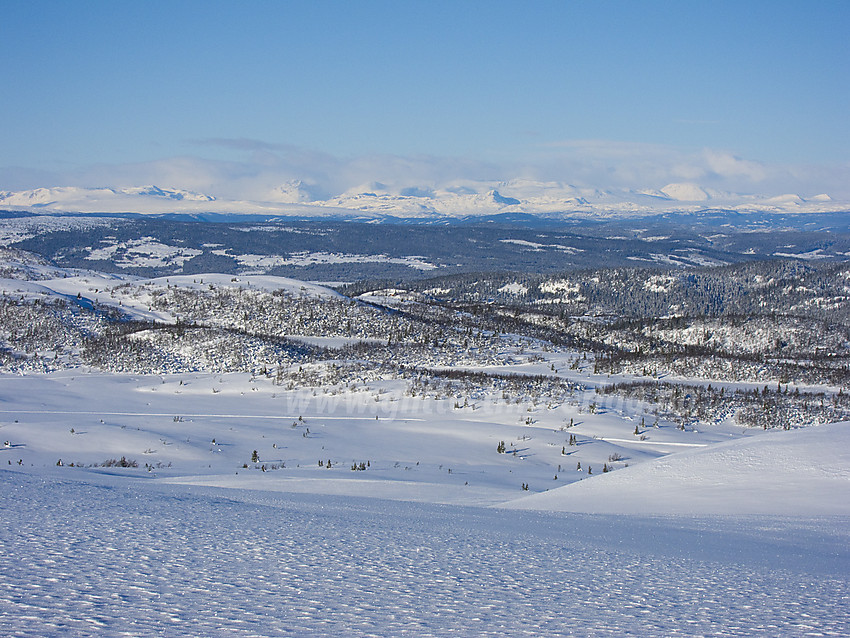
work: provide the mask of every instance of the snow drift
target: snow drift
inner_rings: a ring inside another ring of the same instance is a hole
[[[551,491],[533,495],[504,504],[507,508],[590,513],[684,515],[792,515],[809,516],[850,514],[850,423],[845,422],[787,432],[778,431],[759,436],[722,443],[708,448],[671,455],[611,473],[603,474]]]

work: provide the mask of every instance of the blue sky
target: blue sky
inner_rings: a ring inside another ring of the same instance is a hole
[[[75,182],[146,182],[152,179],[191,180],[191,172],[214,166],[217,179],[262,172],[320,180],[345,171],[351,180],[411,170],[410,179],[496,178],[521,175],[601,186],[660,187],[667,181],[696,181],[743,190],[775,189],[784,182],[804,191],[836,190],[850,182],[850,2],[721,1],[453,2],[223,2],[214,0],[171,2],[4,0],[0,13],[0,66],[7,90],[0,109],[5,126],[0,153],[0,189]]]

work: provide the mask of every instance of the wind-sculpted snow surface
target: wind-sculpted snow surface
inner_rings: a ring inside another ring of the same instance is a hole
[[[848,613],[848,544],[846,520],[807,521],[732,519],[673,520],[546,514],[317,496],[290,496],[157,485],[149,481],[90,475],[81,480],[0,470],[4,524],[0,528],[0,630],[6,636],[219,636],[340,636],[507,636],[626,635],[659,636],[846,635],[850,628]]]

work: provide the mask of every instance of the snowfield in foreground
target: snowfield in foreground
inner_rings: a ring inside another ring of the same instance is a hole
[[[649,518],[551,514],[348,498],[179,487],[91,474],[66,478],[53,471],[44,475],[0,470],[5,523],[0,530],[5,558],[0,569],[0,629],[8,636],[87,635],[192,636],[342,636],[505,636],[628,635],[657,636],[848,635],[847,520],[772,518]]]
[[[339,636],[564,636],[568,635],[713,636],[842,636],[850,634],[850,463],[850,423],[765,433],[719,422],[705,431],[683,432],[665,423],[635,438],[635,416],[605,407],[590,415],[571,405],[517,412],[482,396],[477,407],[453,408],[449,399],[404,399],[399,380],[377,381],[334,397],[282,388],[265,379],[241,375],[182,374],[167,377],[80,372],[0,377],[0,489],[0,549],[0,634],[11,636]],[[612,462],[613,472],[599,470],[613,452],[630,462]],[[498,454],[495,446],[502,439],[517,453]],[[567,436],[577,436],[579,445],[562,446]]]

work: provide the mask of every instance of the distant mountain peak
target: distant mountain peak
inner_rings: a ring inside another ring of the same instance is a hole
[[[495,202],[499,204],[506,205],[518,205],[521,203],[520,200],[515,198],[502,196],[498,191],[494,189],[489,193],[489,197]]]
[[[146,185],[146,186],[126,188],[114,192],[122,194],[160,197],[177,201],[215,201],[216,197],[191,191],[179,189],[164,189],[154,185]]]
[[[805,199],[796,194],[748,195],[723,192],[691,182],[671,183],[663,187],[632,190],[612,189],[604,190],[561,182],[518,179],[505,181],[487,180],[460,180],[444,183],[408,184],[367,182],[338,194],[326,192],[322,185],[309,180],[291,179],[268,186],[265,192],[253,193],[242,198],[218,198],[199,192],[148,184],[134,187],[92,188],[65,186],[16,191],[0,191],[0,207],[46,213],[226,214],[296,215],[301,217],[354,216],[377,220],[391,218],[418,219],[448,219],[499,214],[521,207],[523,213],[547,218],[630,217],[662,213],[704,210],[708,207],[746,211],[781,212],[842,212],[848,210],[846,201],[834,201],[825,193]]]
[[[693,183],[671,183],[660,189],[661,193],[670,199],[677,201],[699,202],[711,199],[711,195],[704,189],[698,185]]]
[[[294,179],[285,182],[274,188],[268,199],[270,201],[284,203],[307,203],[319,200],[324,199],[324,196],[316,185],[311,183],[307,183],[299,179]]]

